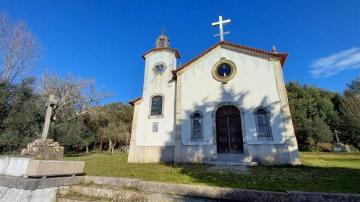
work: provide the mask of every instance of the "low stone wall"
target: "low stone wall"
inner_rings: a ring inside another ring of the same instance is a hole
[[[84,181],[84,176],[62,177],[47,178],[43,179],[26,178],[10,176],[1,176],[0,174],[0,186],[5,187],[18,189],[27,190],[31,190],[48,188],[78,184]]]
[[[282,192],[264,191],[245,189],[238,189],[217,187],[209,186],[168,183],[145,181],[137,179],[126,178],[110,177],[84,176],[84,183],[94,183],[102,185],[126,186],[135,187],[141,191],[152,193],[164,193],[185,196],[224,200],[245,201],[265,201],[269,202],[274,201],[294,201],[299,202],[303,201],[310,202],[324,202],[328,201],[332,202],[353,201],[360,201],[360,194],[330,193],[322,193],[318,192],[316,193],[292,191],[288,192]]]

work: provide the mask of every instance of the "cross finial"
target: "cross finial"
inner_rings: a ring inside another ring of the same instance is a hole
[[[214,22],[213,21],[212,26],[219,26],[219,30],[220,30],[219,34],[214,35],[216,36],[220,36],[220,41],[224,41],[224,36],[225,34],[229,34],[231,32],[224,32],[223,29],[223,25],[230,23],[231,21],[230,19],[224,20],[223,20],[222,16],[219,16],[219,20],[218,22]]]

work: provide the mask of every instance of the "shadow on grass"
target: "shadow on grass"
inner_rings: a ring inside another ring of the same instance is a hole
[[[264,166],[248,167],[249,171],[249,175],[241,174],[237,174],[227,171],[210,171],[208,166],[202,165],[194,165],[185,164],[173,166],[179,168],[180,168],[182,174],[190,177],[192,182],[215,186],[237,188],[283,191],[299,190],[298,191],[336,192],[353,193],[360,193],[360,169],[355,169],[331,167],[294,166]]]

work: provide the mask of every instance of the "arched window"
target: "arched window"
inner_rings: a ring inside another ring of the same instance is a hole
[[[272,140],[272,136],[270,120],[270,113],[264,108],[258,108],[255,112],[255,118],[256,126],[258,137],[259,139],[263,139]]]
[[[202,141],[203,139],[203,116],[201,112],[200,111],[196,111],[192,113],[190,117],[191,119],[191,140],[194,141]]]
[[[153,96],[151,100],[151,116],[158,116],[162,115],[162,111],[163,107],[162,108],[163,102],[163,97],[159,95],[155,95],[157,96]]]

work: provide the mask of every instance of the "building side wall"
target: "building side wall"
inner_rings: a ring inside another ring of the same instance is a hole
[[[172,75],[171,71],[176,68],[176,59],[174,53],[164,51],[147,54],[145,61],[145,70],[143,94],[143,99],[139,107],[139,117],[137,120],[138,129],[136,131],[136,146],[152,146],[157,147],[170,146],[174,146],[174,139],[175,101],[175,88],[176,82],[172,80]],[[151,98],[156,95],[160,95],[163,96],[163,116],[150,117],[151,103]],[[164,63],[167,67],[164,73],[161,75],[154,74],[153,67],[160,62]],[[158,122],[158,132],[152,132],[154,122]]]

